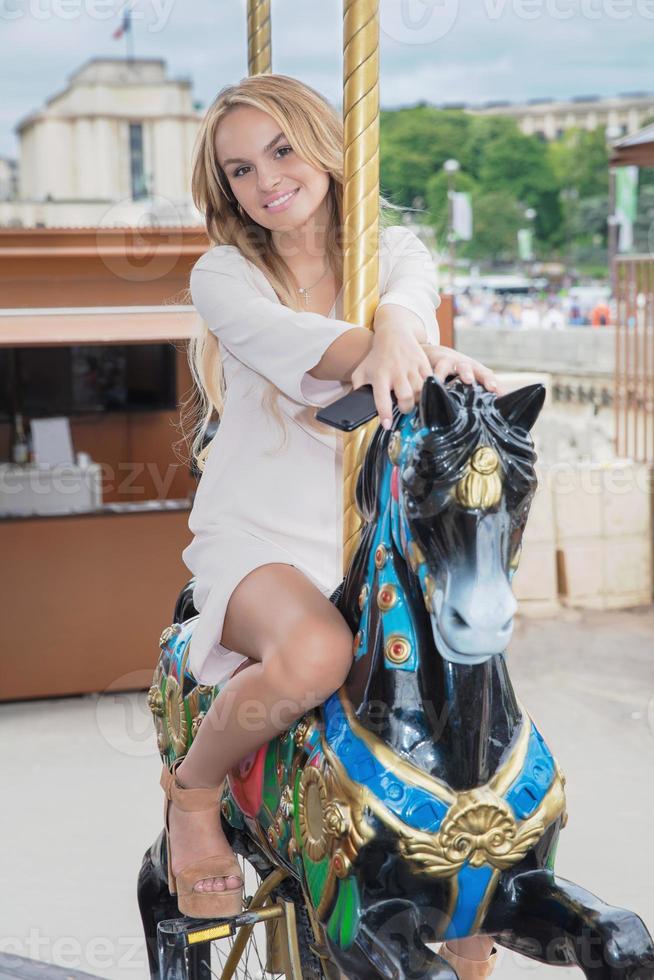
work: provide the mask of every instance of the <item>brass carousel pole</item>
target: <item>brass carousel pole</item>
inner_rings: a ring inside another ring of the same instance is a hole
[[[379,0],[344,0],[343,11],[344,219],[343,319],[372,330],[374,314],[379,300],[378,268],[379,217]],[[378,422],[376,418],[351,433],[344,433],[343,472],[343,570],[345,574],[358,544],[362,520],[355,503],[356,482],[366,448]]]
[[[247,11],[248,61],[248,75],[268,73],[272,72],[271,38],[270,0],[248,0]]]

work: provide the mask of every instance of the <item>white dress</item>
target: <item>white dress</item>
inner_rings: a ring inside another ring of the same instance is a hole
[[[365,329],[342,319],[342,289],[328,316],[311,312],[295,312],[281,303],[265,275],[233,245],[217,245],[202,255],[191,271],[190,290],[196,310],[219,340],[226,385],[225,407],[198,486],[188,523],[194,538],[182,553],[183,560],[195,579],[193,601],[199,615],[192,622],[188,667],[200,684],[222,684],[246,657],[220,643],[227,602],[239,582],[254,568],[273,561],[295,565],[328,597],[342,580],[342,432],[315,420],[315,411],[351,390],[351,384],[317,379],[308,374],[334,340],[350,329]],[[438,343],[436,271],[430,253],[417,236],[403,225],[380,229],[379,268],[380,305],[394,302],[418,314],[425,324],[429,343]],[[278,400],[287,433],[286,447],[279,449],[284,435],[273,415],[261,405],[264,393],[274,391],[271,383],[281,391]]]

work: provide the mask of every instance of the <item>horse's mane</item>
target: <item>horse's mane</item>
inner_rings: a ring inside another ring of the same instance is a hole
[[[536,456],[530,432],[516,425],[510,426],[495,405],[496,395],[477,385],[464,384],[458,378],[445,386],[456,413],[455,422],[445,427],[436,420],[424,419],[423,434],[409,460],[412,479],[412,491],[424,499],[435,484],[454,484],[460,479],[475,448],[480,444],[489,445],[496,450],[504,472],[504,485],[508,505],[534,491],[537,483],[534,468]],[[392,434],[401,426],[405,417],[394,405],[392,427],[388,430],[378,427],[369,445],[356,484],[356,500],[358,509],[367,522],[377,517],[378,505],[377,495],[384,466],[389,462],[387,451]]]
[[[377,513],[378,502],[377,495],[381,480],[383,467],[388,460],[387,451],[391,436],[396,429],[402,417],[397,406],[393,406],[392,425],[387,431],[380,425],[375,432],[368,446],[356,483],[355,496],[357,507],[363,518],[367,521],[372,521]]]

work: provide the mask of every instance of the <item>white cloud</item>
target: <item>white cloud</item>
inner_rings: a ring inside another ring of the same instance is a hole
[[[624,91],[651,90],[651,39],[654,28],[654,0],[433,0],[406,0],[410,26],[404,32],[388,20],[382,0],[381,99],[384,108],[424,100],[437,102],[480,102],[492,99],[520,100],[536,96],[569,97],[579,94],[613,95]],[[119,20],[120,0],[115,0],[115,17],[107,19],[92,16],[95,3],[100,8],[103,0],[57,0],[0,0],[0,26],[4,46],[0,75],[3,103],[0,113],[0,154],[17,154],[13,127],[19,119],[41,107],[47,98],[64,87],[68,76],[93,56],[124,57],[125,44],[110,37]],[[136,8],[143,16],[134,22],[135,56],[165,58],[170,74],[193,77],[195,98],[207,106],[221,87],[247,74],[246,0],[190,0],[146,0],[137,0]],[[276,0],[273,5],[273,69],[304,79],[336,104],[341,102],[342,72],[342,3],[337,0]],[[426,18],[424,28],[414,27],[429,10],[444,17],[457,5],[456,16],[441,37]],[[166,16],[159,15],[162,29],[152,30],[162,5]],[[57,9],[77,12],[77,17],[57,16]],[[568,19],[558,14],[570,8],[574,15]],[[538,14],[533,20],[524,16],[525,11]],[[628,12],[622,20],[615,11]]]

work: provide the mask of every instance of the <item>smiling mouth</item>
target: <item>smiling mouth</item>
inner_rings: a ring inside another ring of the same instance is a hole
[[[297,187],[296,189],[284,195],[272,202],[264,206],[264,208],[274,210],[278,206],[285,203],[296,193],[300,190]]]

